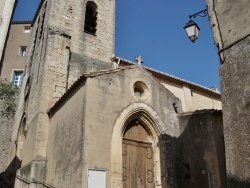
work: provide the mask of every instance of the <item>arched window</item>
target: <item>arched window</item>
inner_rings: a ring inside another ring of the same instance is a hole
[[[94,2],[90,1],[88,1],[86,7],[85,19],[84,32],[94,35],[96,34],[96,29],[97,31],[96,27],[97,23],[96,24],[97,18],[97,6]]]

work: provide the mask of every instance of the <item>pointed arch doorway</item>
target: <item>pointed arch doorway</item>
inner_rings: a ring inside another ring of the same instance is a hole
[[[150,142],[151,135],[149,130],[147,130],[143,124],[138,120],[132,120],[127,126],[124,132],[123,139],[122,157],[123,173],[123,188],[154,188],[154,162],[153,155],[154,157],[153,151],[152,142]]]

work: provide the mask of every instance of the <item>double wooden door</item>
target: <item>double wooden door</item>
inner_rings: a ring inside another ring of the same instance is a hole
[[[137,121],[131,123],[127,128],[123,140],[123,188],[154,188],[154,181],[153,160],[153,154],[152,145],[149,141],[149,134],[140,123]]]

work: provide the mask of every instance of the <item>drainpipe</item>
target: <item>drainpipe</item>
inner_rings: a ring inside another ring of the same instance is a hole
[[[207,173],[208,177],[208,182],[209,188],[212,188],[211,175],[212,174],[208,171]]]

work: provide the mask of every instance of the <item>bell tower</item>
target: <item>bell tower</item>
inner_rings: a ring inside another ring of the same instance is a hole
[[[115,32],[115,0],[70,0],[66,1],[56,0],[42,0],[34,20],[32,37],[31,38],[31,47],[29,57],[27,70],[32,78],[36,77],[37,83],[43,81],[43,86],[48,84],[45,90],[50,90],[47,94],[52,92],[53,100],[49,103],[50,105],[58,99],[83,73],[96,71],[111,68],[111,58],[114,54]],[[46,79],[48,83],[44,83]]]
[[[110,59],[114,53],[115,35],[115,0],[77,0],[75,1],[71,0],[62,2],[58,0],[52,0],[51,2],[48,25],[52,31],[57,33],[62,36],[67,36],[69,43],[67,47],[70,53],[69,62],[70,62],[69,69],[69,84],[72,84],[82,73],[97,70],[106,69],[110,67]]]
[[[36,13],[32,27],[32,32],[28,57],[25,74],[19,99],[13,131],[11,150],[9,161],[14,160],[17,155],[16,151],[20,148],[20,144],[15,142],[22,134],[20,127],[24,114],[26,118],[25,124],[29,128],[22,144],[22,151],[18,159],[21,164],[18,174],[22,177],[24,173],[35,181],[40,182],[44,182],[45,180],[37,175],[45,173],[49,131],[50,119],[47,112],[81,75],[88,72],[111,68],[111,58],[114,53],[115,17],[115,0],[42,0]],[[16,181],[17,187],[21,187],[24,182],[20,181]],[[34,174],[37,170],[42,173]]]

